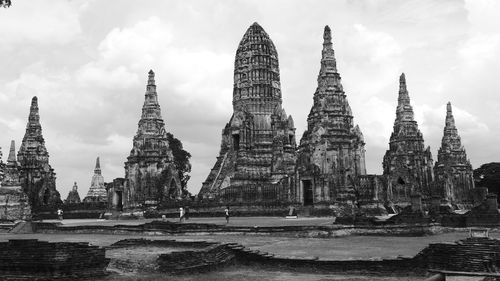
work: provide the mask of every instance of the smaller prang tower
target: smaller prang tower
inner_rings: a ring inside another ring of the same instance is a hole
[[[31,207],[34,208],[41,206],[61,204],[60,194],[56,189],[56,178],[54,170],[49,163],[49,154],[45,146],[45,142],[42,134],[37,97],[35,95],[32,100],[25,134],[22,141],[18,154],[18,160],[20,167],[20,181],[24,191],[28,196]]]
[[[323,45],[320,71],[317,79],[318,85],[313,97],[313,104],[307,119],[308,126],[301,139],[298,154],[298,169],[300,180],[300,187],[299,197],[304,205],[312,205],[317,202],[331,202],[352,203],[356,200],[355,189],[359,175],[366,175],[364,140],[359,126],[354,126],[352,112],[342,85],[340,75],[337,70],[335,55],[332,45],[331,29],[325,25],[323,37]]]
[[[79,197],[77,182],[74,182],[74,184],[71,191],[69,192],[66,200],[65,201],[66,204],[76,204],[81,202],[80,195]]]
[[[409,205],[411,201],[411,196],[418,194],[425,199],[433,196],[431,188],[433,181],[433,162],[430,147],[425,148],[423,136],[418,127],[417,123],[414,119],[414,114],[406,84],[405,73],[400,75],[400,83],[398,101],[398,105],[396,111],[396,117],[393,128],[393,132],[390,137],[389,150],[387,150],[383,160],[383,173],[386,178],[388,183],[387,192],[388,201],[401,206]]]
[[[156,90],[155,77],[154,71],[150,70],[147,83],[144,103],[142,109],[142,114],[138,124],[138,129],[136,134],[133,139],[133,147],[125,163],[125,178],[123,208],[130,209],[158,205],[163,199],[181,199],[183,192],[177,170],[174,163],[174,157],[168,141],[165,125],[163,120]]]
[[[6,164],[2,163],[2,154],[0,150],[0,220],[10,220],[29,219],[31,216],[31,210],[26,193],[23,190],[20,181],[20,174],[15,152],[15,143],[12,139],[8,158]]]
[[[107,192],[104,183],[104,178],[101,173],[101,171],[99,157],[97,157],[94,172],[94,174],[91,181],[91,185],[87,194],[83,201],[86,202],[107,202]]]
[[[452,111],[452,107],[450,102],[448,102],[443,136],[440,149],[438,151],[438,160],[435,165],[434,170],[436,184],[442,198],[451,203],[458,204],[472,204],[472,196],[471,192],[474,188],[473,171],[471,164],[467,157],[465,149],[461,143],[461,139],[458,133]]]

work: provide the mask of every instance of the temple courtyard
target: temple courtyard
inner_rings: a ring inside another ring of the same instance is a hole
[[[130,234],[80,234],[56,233],[48,234],[44,233],[22,234],[0,233],[0,241],[6,241],[10,239],[36,239],[53,242],[89,242],[93,245],[105,247],[124,239],[137,238],[152,239],[173,239],[183,241],[200,240],[213,242],[232,243],[238,243],[252,249],[268,252],[281,256],[305,257],[309,258],[314,257],[321,259],[355,259],[378,258],[394,258],[400,256],[410,257],[416,254],[431,243],[448,242],[454,242],[458,240],[467,238],[469,234],[468,229],[455,229],[440,234],[421,236],[361,236],[353,235],[334,238],[300,238],[261,234],[256,235],[214,234],[164,235]],[[319,225],[331,225],[333,218],[309,218],[287,219],[279,217],[239,217],[230,219],[229,225],[236,226],[276,226]],[[83,219],[77,220],[70,219],[61,221],[55,220],[44,220],[44,222],[59,222],[66,226],[100,225],[104,226],[123,225],[138,225],[153,221],[153,219],[133,220],[101,220]],[[225,219],[221,217],[211,218],[191,218],[186,222],[193,223],[206,223],[226,225]],[[490,237],[500,239],[500,232],[490,231]],[[176,222],[179,220],[167,219]]]

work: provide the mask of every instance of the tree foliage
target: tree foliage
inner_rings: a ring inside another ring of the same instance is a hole
[[[500,194],[500,162],[490,162],[492,163],[487,163],[480,166],[479,168],[475,169],[473,173],[476,187],[487,187],[489,192],[494,193],[498,195]]]
[[[187,191],[186,189],[187,183],[190,178],[189,174],[191,170],[191,165],[189,161],[191,157],[191,154],[183,149],[183,146],[181,141],[173,136],[171,133],[167,133],[167,138],[174,157],[174,165],[178,171],[178,175],[181,182],[182,189]]]
[[[7,8],[11,6],[11,0],[0,0],[0,7],[2,7]]]

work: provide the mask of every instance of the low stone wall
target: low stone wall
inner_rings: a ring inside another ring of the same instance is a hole
[[[62,242],[52,243],[41,241],[34,239],[19,239],[6,242],[0,242],[0,275],[3,280],[61,280],[90,278],[105,275],[109,259],[105,258],[105,250],[96,246],[91,246],[87,243],[70,243]]]
[[[126,225],[104,226],[98,225],[66,226],[50,223],[33,223],[33,228],[34,232],[43,233],[74,233],[97,234],[134,234],[157,235],[190,235],[213,234],[258,235],[266,235],[292,237],[305,237],[324,238],[339,237],[351,235],[398,236],[417,236],[430,235],[444,232],[448,230],[437,224],[417,225],[363,226],[335,225],[323,226],[312,225],[304,226],[271,226],[267,227],[251,226],[238,226],[210,224],[166,222],[160,221],[153,221],[153,222],[137,225]]]
[[[278,268],[292,271],[323,272],[356,272],[382,274],[411,275],[423,275],[429,270],[454,271],[484,273],[497,273],[500,268],[500,240],[484,238],[471,238],[451,243],[439,243],[431,244],[414,257],[399,257],[392,259],[344,260],[326,260],[315,258],[302,258],[279,256],[269,253],[249,249],[236,243],[226,244],[216,244],[199,251],[174,252],[161,255],[158,259],[159,267],[161,271],[172,273],[195,272],[213,269],[226,264],[241,264],[271,268]]]
[[[189,273],[206,271],[210,271],[233,262],[235,255],[232,250],[225,246],[220,244],[211,246],[203,250],[197,251],[190,251],[174,252],[167,254],[161,254],[158,259],[158,264],[160,271],[177,274],[182,273]]]
[[[417,260],[427,268],[434,270],[461,271],[464,272],[500,272],[500,240],[485,238],[469,238],[467,239],[458,241],[454,243],[437,243],[431,244],[419,253],[414,259]]]

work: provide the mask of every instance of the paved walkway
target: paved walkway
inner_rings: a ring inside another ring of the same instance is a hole
[[[283,256],[306,257],[317,257],[321,259],[355,259],[378,258],[393,258],[399,256],[414,256],[430,243],[443,242],[453,242],[468,237],[468,232],[454,232],[437,235],[420,237],[363,236],[352,236],[326,239],[316,238],[297,238],[248,235],[174,235],[151,236],[143,235],[76,234],[0,234],[0,241],[5,241],[11,239],[36,239],[55,242],[89,242],[94,245],[107,246],[120,240],[132,238],[159,239],[172,239],[188,241],[199,240],[219,242],[235,242],[255,250],[259,250]],[[492,233],[493,238],[500,238],[500,234]]]
[[[309,225],[331,225],[333,222],[333,218],[329,217],[307,217],[295,219],[288,219],[281,217],[232,217],[230,220],[229,225],[236,226],[286,226]],[[137,225],[159,219],[124,220],[114,220],[92,219],[68,219],[63,221],[55,220],[44,220],[44,222],[60,222],[65,226],[90,225],[104,225],[108,226],[119,225]],[[226,221],[224,217],[211,217],[207,218],[191,218],[185,221],[187,223],[204,223],[225,225]],[[166,220],[173,222],[178,222],[178,219],[169,218]]]

